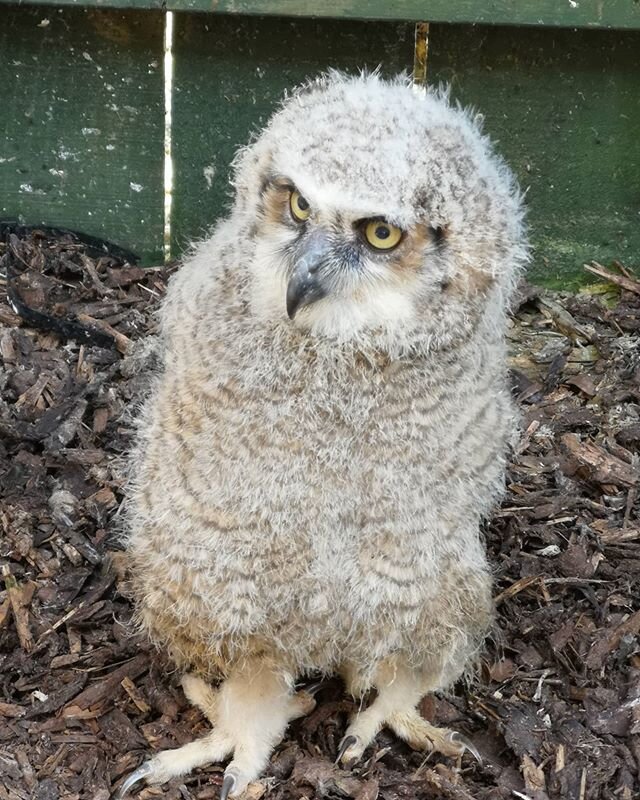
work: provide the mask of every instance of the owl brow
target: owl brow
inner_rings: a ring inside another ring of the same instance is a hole
[[[261,187],[261,193],[263,193],[270,189],[273,189],[277,191],[295,191],[296,188],[292,181],[284,176],[277,174],[272,174],[267,176],[266,176]]]
[[[394,224],[389,221],[389,219],[383,215],[371,215],[364,217],[360,218],[353,223],[355,227],[359,227],[369,223],[376,222],[381,222],[389,224]]]

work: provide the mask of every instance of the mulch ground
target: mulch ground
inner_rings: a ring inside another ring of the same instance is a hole
[[[265,781],[251,786],[251,798],[323,798],[447,800],[597,800],[633,800],[640,797],[640,528],[637,491],[640,432],[640,284],[623,268],[594,266],[599,282],[577,296],[562,295],[524,286],[510,333],[514,390],[522,406],[524,436],[508,470],[508,494],[485,532],[495,576],[499,628],[487,648],[478,682],[448,696],[426,698],[422,710],[432,721],[456,728],[473,741],[483,757],[483,765],[466,756],[460,763],[415,752],[383,731],[362,762],[350,771],[333,766],[337,747],[354,706],[337,680],[325,685],[314,713],[294,724],[272,758]],[[200,713],[186,703],[170,665],[130,632],[125,562],[113,535],[123,494],[124,456],[132,440],[126,413],[139,397],[145,378],[139,342],[154,329],[154,313],[171,269],[144,270],[126,263],[122,254],[63,235],[7,230],[0,251],[0,608],[0,800],[107,800],[124,777],[152,752],[188,742],[209,728]],[[218,797],[223,765],[215,765],[164,788],[144,788],[138,797],[196,800]]]

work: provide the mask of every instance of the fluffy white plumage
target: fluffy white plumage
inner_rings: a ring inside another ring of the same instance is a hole
[[[314,705],[309,694],[292,692],[293,681],[306,674],[340,672],[354,695],[376,686],[379,698],[349,725],[343,758],[358,758],[383,724],[414,745],[453,754],[465,748],[450,732],[434,728],[416,714],[415,705],[425,693],[450,686],[468,666],[491,623],[490,575],[478,527],[501,491],[505,456],[515,417],[507,386],[503,340],[509,296],[526,255],[520,194],[506,165],[496,156],[473,115],[452,105],[443,93],[415,94],[403,79],[387,82],[376,75],[349,77],[333,73],[294,92],[235,163],[235,200],[231,213],[191,255],[172,282],[162,312],[163,368],[143,413],[129,512],[128,550],[131,555],[141,623],[184,669],[193,669],[210,681],[226,679],[217,692],[193,675],[186,678],[185,691],[211,718],[215,730],[203,741],[155,756],[143,777],[157,782],[235,752],[225,789],[236,794],[258,775],[289,721]],[[372,249],[362,234],[371,218],[403,235],[390,251]],[[291,216],[291,192],[298,192],[309,207],[306,220]]]

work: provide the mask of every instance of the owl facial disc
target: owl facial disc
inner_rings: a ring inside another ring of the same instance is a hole
[[[289,318],[293,320],[299,310],[327,296],[329,289],[326,278],[326,266],[331,247],[327,236],[321,231],[315,231],[308,236],[304,242],[302,254],[297,260],[288,282],[286,298],[286,307]]]

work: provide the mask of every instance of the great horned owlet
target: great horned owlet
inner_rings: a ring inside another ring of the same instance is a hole
[[[129,506],[127,543],[141,624],[185,673],[183,688],[214,724],[210,734],[179,749],[158,753],[125,782],[124,792],[142,778],[154,784],[230,756],[221,795],[239,795],[262,771],[290,721],[314,707],[313,691],[295,691],[295,681],[310,675],[339,673],[355,697],[375,687],[376,699],[352,718],[339,752],[345,763],[358,759],[384,725],[415,747],[459,755],[468,744],[456,732],[432,726],[415,708],[425,694],[452,686],[473,660],[492,621],[491,579],[479,527],[501,491],[508,441],[513,435],[515,415],[507,384],[504,335],[508,302],[518,273],[527,258],[521,197],[510,171],[496,155],[473,114],[451,104],[443,92],[416,93],[406,81],[331,73],[291,94],[253,143],[238,153],[234,166],[235,199],[230,213],[190,255],[172,281],[161,313],[162,368],[143,411]]]

